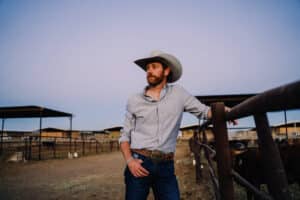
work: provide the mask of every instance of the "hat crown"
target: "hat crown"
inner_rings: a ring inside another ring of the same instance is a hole
[[[158,56],[162,54],[164,54],[164,52],[159,50],[155,50],[151,52],[150,55],[151,56]]]

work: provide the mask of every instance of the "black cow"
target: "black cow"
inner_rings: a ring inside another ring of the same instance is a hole
[[[249,148],[245,151],[234,157],[234,168],[240,175],[246,179],[252,184],[258,188],[259,188],[261,184],[265,184],[266,180],[263,163],[258,148]],[[296,183],[300,184],[300,145],[288,145],[284,144],[278,146],[289,184]],[[247,192],[248,199],[252,199],[252,193]]]

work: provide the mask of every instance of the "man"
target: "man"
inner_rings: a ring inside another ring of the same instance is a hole
[[[189,112],[199,118],[211,118],[211,111],[209,107],[200,102],[179,85],[169,85],[168,83],[176,82],[182,75],[182,67],[178,59],[171,55],[160,51],[155,51],[148,57],[134,61],[139,66],[146,71],[148,85],[142,93],[131,96],[128,101],[124,125],[119,140],[122,152],[127,164],[125,171],[126,197],[127,200],[146,200],[149,193],[150,186],[152,188],[155,198],[159,200],[176,200],[180,198],[177,180],[174,171],[174,154],[176,146],[176,141],[184,111]]]

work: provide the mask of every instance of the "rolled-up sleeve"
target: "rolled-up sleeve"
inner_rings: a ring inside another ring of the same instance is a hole
[[[184,96],[183,94],[184,100],[184,111],[187,112],[188,112],[199,118],[207,118],[207,115],[210,108],[211,107],[207,106],[199,101],[196,97],[192,95],[185,90],[183,88],[183,90]]]
[[[129,110],[129,107],[127,103],[127,105],[126,112],[123,127],[121,130],[119,141],[119,143],[127,141],[130,143],[131,139],[131,133],[133,129],[133,124],[134,118],[132,114]]]

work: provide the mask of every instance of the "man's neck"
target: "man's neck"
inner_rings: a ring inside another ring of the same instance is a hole
[[[160,94],[162,89],[166,86],[166,82],[164,82],[156,86],[148,86],[146,91],[146,95],[151,96],[153,99],[158,100],[160,99]]]

